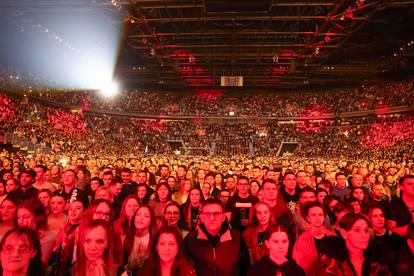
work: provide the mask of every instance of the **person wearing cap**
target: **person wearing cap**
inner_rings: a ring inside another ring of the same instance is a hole
[[[59,192],[65,199],[67,203],[70,203],[76,200],[83,202],[84,206],[88,207],[89,202],[87,194],[83,191],[75,187],[77,176],[76,172],[72,170],[68,169],[70,170],[67,170],[63,173],[62,178],[63,187]]]
[[[20,183],[20,187],[17,189],[10,192],[7,196],[8,199],[11,199],[20,203],[21,202],[26,201],[32,199],[37,199],[39,190],[32,186],[35,181],[36,173],[33,169],[27,169],[23,171],[18,175],[18,179]]]

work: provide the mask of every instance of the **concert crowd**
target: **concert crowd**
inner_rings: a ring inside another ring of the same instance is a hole
[[[0,95],[0,129],[52,149],[47,153],[30,153],[21,148],[5,148],[0,154],[0,275],[202,275],[234,276],[244,275],[414,275],[414,121],[410,114],[389,114],[343,119],[319,120],[290,124],[279,124],[266,119],[258,124],[209,122],[198,120],[147,120],[87,110],[93,108],[120,111],[165,114],[227,115],[232,102],[238,115],[289,116],[319,116],[324,114],[412,105],[412,81],[354,90],[327,94],[271,95],[246,96],[245,101],[225,94],[216,100],[201,102],[194,96],[179,97],[173,94],[146,93],[139,97],[125,96],[116,104],[99,101],[90,95],[73,93],[63,98],[61,94],[43,93],[42,97],[71,106],[78,105],[81,109],[71,110],[41,103],[33,96],[18,98]],[[296,152],[280,157],[276,157],[279,146],[287,138],[297,142]],[[194,149],[194,154],[175,153],[168,146],[167,140],[183,141],[185,148]],[[304,108],[318,105],[313,110]]]

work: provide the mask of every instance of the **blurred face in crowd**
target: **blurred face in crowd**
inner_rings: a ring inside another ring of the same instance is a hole
[[[104,199],[110,202],[111,202],[111,196],[108,190],[104,189],[101,189],[97,191],[95,195],[95,199],[97,200],[98,199]]]
[[[105,187],[109,187],[112,181],[113,177],[113,175],[111,174],[104,174],[103,179],[104,185]]]
[[[38,194],[38,198],[42,203],[45,208],[48,208],[50,206],[51,198],[51,197],[48,192],[39,192]]]
[[[168,177],[169,173],[169,168],[165,166],[162,166],[160,170],[160,175],[163,179],[164,178]]]
[[[258,183],[254,181],[253,180],[250,184],[250,193],[255,196],[257,196],[260,189],[260,187]]]
[[[249,194],[249,183],[248,179],[238,179],[237,184],[237,189],[239,196],[242,196],[247,197]]]
[[[129,183],[131,180],[131,173],[127,172],[121,172],[121,178],[123,183]]]
[[[383,229],[385,226],[385,219],[383,211],[379,208],[373,208],[370,213],[370,221],[373,229]]]
[[[338,184],[336,184],[339,188],[343,188],[346,187],[346,181],[347,179],[345,175],[338,175],[336,178],[336,183]]]
[[[373,198],[378,200],[382,199],[383,195],[383,189],[382,185],[373,185],[372,188],[372,196]]]
[[[164,217],[165,219],[168,223],[168,225],[173,226],[179,225],[178,224],[180,217],[180,210],[174,205],[169,205],[166,209],[164,213]]]
[[[364,193],[362,189],[360,188],[356,188],[358,189],[353,190],[352,195],[354,197],[360,201],[363,201],[364,197]]]
[[[51,213],[55,215],[60,215],[64,213],[65,204],[66,204],[65,200],[63,197],[59,196],[53,196],[50,201],[50,205]]]
[[[202,212],[201,216],[201,220],[204,225],[206,229],[210,234],[215,235],[220,230],[221,226],[225,219],[225,217],[222,206],[218,204],[209,204],[204,206]]]
[[[306,186],[307,176],[305,172],[303,171],[299,172],[298,172],[296,176],[296,181],[298,185],[302,187]]]
[[[111,192],[115,197],[119,195],[122,189],[122,184],[118,182],[114,183],[113,182],[110,186],[110,190]]]
[[[58,176],[60,172],[60,170],[59,166],[55,165],[53,165],[51,169],[51,172],[52,176]]]
[[[177,171],[177,175],[180,179],[181,178],[185,177],[186,173],[187,173],[184,167],[178,167]]]
[[[199,205],[201,199],[201,195],[199,190],[195,189],[191,191],[189,196],[191,204],[195,207]]]
[[[175,258],[179,251],[178,244],[174,235],[170,233],[162,233],[159,238],[156,248],[157,248],[157,252],[161,261],[165,263],[169,263],[173,262]]]
[[[160,201],[163,202],[167,200],[168,199],[169,191],[167,187],[165,186],[167,185],[161,185],[157,191],[157,194]]]
[[[321,207],[317,206],[313,206],[315,207],[310,208],[307,215],[306,219],[309,223],[312,226],[318,228],[323,226],[323,224],[325,217],[324,211]]]
[[[167,182],[167,183],[171,189],[174,189],[176,185],[176,181],[174,177],[168,177]]]
[[[283,184],[285,185],[285,189],[288,191],[294,191],[296,187],[296,176],[292,174],[289,174],[284,177]]]
[[[235,174],[233,175],[240,176],[241,174],[241,169],[239,167],[235,167],[233,173]]]
[[[230,191],[234,191],[236,187],[236,181],[234,177],[228,177],[226,180],[225,184],[227,189]]]
[[[348,231],[341,229],[341,234],[344,239],[345,239],[348,250],[363,250],[367,248],[368,247],[369,239],[369,229],[368,225],[366,221],[362,219],[356,221],[350,230]]]
[[[219,198],[220,200],[223,204],[224,207],[227,203],[230,196],[230,195],[229,191],[225,190],[222,190],[220,193]]]
[[[302,206],[306,204],[307,203],[311,202],[315,202],[317,200],[315,196],[315,193],[313,192],[307,191],[302,193],[299,200]]]
[[[12,178],[13,176],[14,175],[10,172],[6,172],[5,174],[4,172],[3,179],[5,181],[6,181]]]
[[[98,226],[94,228],[93,228],[86,234],[85,239],[83,246],[84,251],[85,255],[89,262],[95,262],[103,259],[105,251],[108,245],[107,242],[107,234],[105,230],[102,226]]]
[[[155,165],[151,165],[148,169],[148,171],[154,175],[156,174],[157,170]]]
[[[75,224],[79,222],[81,220],[84,210],[83,204],[79,201],[73,201],[75,202],[71,202],[69,206],[68,213],[69,220],[71,224]]]
[[[50,171],[46,171],[44,174],[44,180],[48,182],[52,182],[52,175]]]
[[[142,199],[146,197],[147,195],[147,191],[146,187],[142,186],[140,186],[137,188],[137,192],[138,198]]]
[[[375,183],[376,179],[376,178],[375,174],[370,174],[367,178],[367,183],[371,184],[371,185]]]
[[[62,181],[65,186],[73,186],[75,185],[76,177],[74,172],[72,171],[66,171],[62,176]]]
[[[1,203],[0,208],[0,217],[2,222],[4,223],[5,221],[10,222],[8,221],[12,221],[15,219],[17,211],[17,207],[14,203],[7,199],[6,199]]]
[[[351,183],[352,181],[352,186],[355,187],[362,187],[364,181],[363,177],[359,174],[355,174],[352,176]]]
[[[414,178],[406,178],[399,186],[401,190],[404,194],[404,196],[414,197]]]
[[[319,191],[317,195],[317,199],[319,203],[323,204],[323,201],[325,197],[327,194],[325,191]]]
[[[92,180],[90,184],[91,189],[92,191],[96,191],[96,190],[100,185],[99,181],[97,180]]]
[[[22,173],[22,175],[20,177],[20,185],[25,188],[30,187],[33,181],[33,180],[32,176],[28,173]]]
[[[208,195],[210,191],[210,185],[207,183],[203,183],[202,186],[202,191],[204,195]]]
[[[145,184],[147,179],[147,174],[144,172],[139,172],[137,176],[137,179],[138,183],[142,183]]]
[[[361,206],[360,202],[356,201],[352,201],[350,204],[352,208],[354,213],[357,214],[361,213]]]
[[[215,183],[217,187],[218,185],[220,188],[223,181],[222,175],[220,174],[216,174],[215,179]]]
[[[28,270],[31,258],[35,257],[37,253],[33,246],[29,241],[29,238],[24,234],[12,233],[7,237],[1,250],[1,264],[3,272],[3,275],[27,275]]]
[[[253,168],[252,171],[252,177],[255,179],[261,178],[262,176],[261,169],[259,168]]]
[[[139,206],[138,201],[134,198],[129,198],[125,205],[125,212],[126,216],[130,222],[130,218],[131,219],[138,208]]]
[[[36,225],[35,224],[35,217],[33,213],[29,210],[25,208],[19,208],[17,211],[17,218],[18,226],[21,227],[27,227],[33,229],[35,229]]]
[[[36,173],[36,178],[35,176],[36,181],[42,181],[44,178],[44,173],[45,173],[44,169],[39,167],[35,167],[34,170]]]
[[[188,179],[184,181],[184,190],[188,192],[192,187],[192,181]]]
[[[262,204],[257,204],[255,207],[256,213],[256,217],[260,225],[268,225],[270,220],[270,212],[269,207],[265,204],[264,204],[260,203]]]
[[[199,171],[198,169],[197,175],[198,179],[204,179],[205,177],[205,171],[201,169]]]
[[[137,211],[134,222],[135,224],[135,228],[139,231],[144,231],[149,229],[151,222],[151,214],[147,207],[140,207]]]
[[[271,257],[278,259],[286,257],[288,255],[289,245],[289,240],[288,235],[284,232],[275,232],[270,236],[269,240],[265,241],[266,244],[269,249],[269,253]]]
[[[214,187],[215,183],[215,178],[212,176],[210,175],[205,178],[205,182],[207,183],[212,187]]]
[[[263,193],[263,199],[267,202],[275,201],[277,199],[278,191],[276,184],[267,182],[265,182],[262,187]]]
[[[111,211],[109,206],[108,205],[108,204],[102,202],[97,206],[95,211],[93,214],[92,218],[93,220],[102,219],[108,221],[109,221],[111,215]]]

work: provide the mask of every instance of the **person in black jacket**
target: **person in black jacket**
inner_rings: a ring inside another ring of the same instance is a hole
[[[247,276],[264,275],[306,276],[306,275],[303,269],[298,265],[294,259],[292,259],[288,256],[290,240],[289,237],[289,233],[287,229],[281,225],[273,225],[269,227],[265,237],[265,244],[269,249],[269,254],[263,257],[252,266]]]
[[[185,252],[188,257],[192,259],[198,276],[242,276],[246,275],[250,265],[248,249],[243,238],[238,231],[230,229],[221,203],[218,199],[210,198],[204,202],[201,214],[201,222],[197,230],[187,235],[185,239]]]

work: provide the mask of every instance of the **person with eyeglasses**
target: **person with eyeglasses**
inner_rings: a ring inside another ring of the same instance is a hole
[[[35,231],[28,228],[14,228],[6,233],[0,243],[0,258],[1,262],[0,269],[0,275],[24,275],[33,276],[44,275],[44,267],[41,258],[41,251],[39,239],[37,234]]]
[[[165,206],[163,214],[163,218],[162,225],[166,225],[170,226],[175,227],[178,229],[184,239],[189,232],[187,227],[185,223],[182,219],[182,215],[180,211],[179,205],[175,202],[173,201],[169,201]]]
[[[249,255],[247,247],[243,238],[238,231],[230,228],[220,200],[214,198],[210,198],[204,202],[200,215],[201,222],[196,230],[187,235],[184,241],[185,254],[193,261],[197,275],[202,276],[210,276],[214,275],[227,276],[246,275],[250,265]]]

